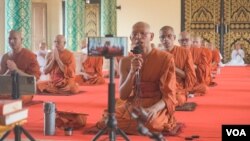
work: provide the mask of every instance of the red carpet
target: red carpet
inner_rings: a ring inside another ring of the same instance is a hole
[[[189,112],[176,112],[177,121],[184,123],[185,127],[180,135],[176,137],[166,137],[168,141],[183,141],[185,137],[188,137],[194,135],[198,135],[199,137],[196,141],[221,141],[221,128],[222,124],[250,124],[250,76],[250,67],[225,67],[221,69],[221,74],[217,76],[215,80],[219,85],[215,87],[210,87],[209,92],[207,95],[190,99],[191,102],[196,102],[198,106],[195,111]],[[55,102],[58,110],[63,110],[74,111],[89,114],[87,120],[87,124],[85,128],[93,126],[99,118],[100,119],[103,111],[107,106],[107,99],[108,87],[107,84],[100,86],[82,86],[83,93],[70,96],[60,96],[36,95],[35,100],[51,101]],[[28,130],[32,136],[38,140],[50,140],[57,141],[55,140],[84,141],[89,141],[95,136],[90,134],[85,134],[81,131],[74,131],[72,136],[64,136],[64,132],[58,128],[55,136],[43,136],[43,105],[42,103],[29,106],[29,115],[28,122],[23,126]],[[138,136],[128,136],[131,141],[137,141],[142,140],[144,141],[151,140],[146,137]],[[108,135],[103,135],[99,140],[108,140]],[[116,92],[118,92],[118,81],[116,78]],[[119,136],[117,136],[117,140],[124,140]],[[9,137],[9,139],[13,138],[13,135]]]

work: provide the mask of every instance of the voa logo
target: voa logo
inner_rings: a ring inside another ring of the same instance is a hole
[[[241,130],[237,129],[226,129],[227,135],[229,136],[233,135],[231,136],[246,136],[246,133],[244,129],[239,129]]]

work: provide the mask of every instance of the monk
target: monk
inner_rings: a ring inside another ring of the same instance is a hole
[[[121,59],[120,66],[120,85],[119,89],[120,95],[120,99],[124,100],[125,102],[116,107],[115,112],[118,123],[118,127],[122,130],[129,134],[139,134],[137,130],[138,124],[141,120],[150,131],[165,132],[169,131],[170,132],[175,130],[176,125],[176,121],[174,115],[175,111],[175,107],[177,103],[176,98],[176,81],[175,68],[173,56],[169,53],[161,51],[152,47],[150,42],[153,40],[154,34],[150,31],[150,27],[147,23],[143,22],[138,22],[133,25],[132,32],[130,37],[132,44],[132,50],[138,43],[141,46],[142,54],[125,57]],[[103,119],[97,123],[97,128],[104,128],[107,117],[105,113]],[[133,113],[139,116],[137,120],[130,114]],[[136,77],[140,78],[140,86],[136,82]]]
[[[163,26],[160,30],[159,34],[161,43],[164,48],[164,50],[170,53],[174,56],[174,61],[175,63],[177,88],[176,93],[178,104],[178,106],[182,106],[183,104],[187,102],[188,91],[191,91],[193,87],[196,82],[196,76],[194,68],[194,63],[192,58],[191,53],[188,49],[174,45],[174,42],[176,38],[176,36],[174,33],[174,29],[170,26]]]
[[[1,62],[1,67],[0,74],[3,75],[9,75],[12,73],[10,72],[16,71],[19,75],[28,76],[35,76],[37,81],[40,77],[41,73],[39,67],[39,65],[37,61],[36,56],[33,52],[27,49],[22,46],[22,41],[21,32],[15,30],[11,30],[9,33],[9,44],[11,48],[11,51],[8,52],[3,55]],[[23,104],[26,104],[32,101],[33,97],[34,96],[27,95],[23,95],[22,98]]]
[[[66,40],[65,42],[65,37],[62,35],[57,35],[54,42],[55,46],[53,50],[46,56],[46,64],[44,68],[45,75],[46,74],[50,74],[51,80],[39,82],[37,87],[39,92],[45,92],[55,94],[69,94],[78,93],[79,91],[79,87],[77,83],[75,81],[75,61],[73,53],[66,49],[65,48]]]
[[[215,75],[218,69],[220,61],[221,61],[220,52],[216,47],[213,47],[215,46],[211,43],[208,43],[207,47],[212,51],[212,62],[211,67],[212,75]]]
[[[82,62],[82,69],[79,76],[78,74],[76,77],[76,82],[80,84],[81,85],[100,85],[105,83],[105,79],[104,79],[102,71],[103,65],[103,57],[89,56],[88,56],[85,62]]]
[[[189,96],[191,96],[192,97],[196,95],[196,96],[203,95],[207,93],[207,87],[204,81],[201,81],[204,79],[203,72],[205,72],[208,66],[206,55],[204,51],[201,50],[203,49],[192,47],[191,48],[192,43],[192,39],[190,34],[189,33],[184,31],[185,32],[181,32],[179,38],[179,42],[181,46],[190,50],[194,63],[194,67],[196,75],[196,79],[197,79],[195,84],[192,90],[190,91],[189,92]]]
[[[202,40],[202,38],[201,37],[196,35],[197,36],[193,36],[193,40],[192,47],[196,48],[200,48],[205,55],[207,62],[207,63],[206,67],[203,68],[207,68],[202,71],[200,71],[200,73],[202,77],[202,82],[206,82],[204,83],[208,86],[213,86],[217,85],[213,80],[211,73],[212,56],[212,51],[206,47],[207,43],[207,42]],[[202,46],[202,42],[204,42],[203,44]]]
[[[76,77],[76,82],[81,85],[100,85],[105,83],[105,79],[104,78],[102,69],[103,67],[103,58],[101,55],[100,57],[94,56],[88,56],[86,51],[85,50],[87,49],[87,45],[86,40],[83,40],[82,43],[82,52],[83,50],[81,57],[81,69],[79,73]]]

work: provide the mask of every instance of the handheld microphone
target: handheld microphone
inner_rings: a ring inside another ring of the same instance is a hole
[[[136,45],[131,51],[133,54],[141,54],[143,51],[141,44],[141,42],[137,42]]]
[[[142,124],[143,123],[138,123],[138,132],[143,135],[146,136],[150,137],[150,138],[155,140],[153,141],[166,141],[162,134],[160,133],[149,132],[151,131]]]

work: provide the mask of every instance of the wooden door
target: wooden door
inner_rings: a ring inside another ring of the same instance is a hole
[[[33,51],[37,50],[40,42],[46,42],[47,44],[47,4],[45,3],[32,3],[32,49]]]
[[[223,54],[223,59],[226,64],[230,59],[234,44],[238,42],[242,45],[246,55],[245,60],[246,63],[250,63],[250,29],[249,31],[250,25],[250,0],[182,0],[182,31],[185,30],[194,34],[198,34],[205,40],[208,42],[214,43],[216,47],[220,49],[222,56]]]
[[[223,12],[224,18],[224,22],[225,32],[223,35],[224,45],[223,43],[224,49],[224,62],[226,59],[226,62],[230,60],[231,58],[231,53],[233,49],[235,43],[240,43],[243,50],[244,50],[245,54],[245,62],[249,64],[250,64],[250,0],[224,0],[223,4],[224,8],[224,14]]]

